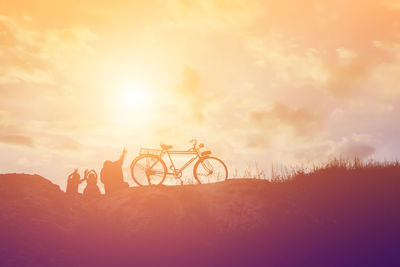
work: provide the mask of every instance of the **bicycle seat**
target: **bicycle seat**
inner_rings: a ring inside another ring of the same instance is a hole
[[[167,145],[161,144],[161,148],[164,150],[168,150],[173,148],[173,146],[171,145]]]
[[[202,151],[201,156],[207,156],[212,154],[213,153],[209,150],[203,152]]]

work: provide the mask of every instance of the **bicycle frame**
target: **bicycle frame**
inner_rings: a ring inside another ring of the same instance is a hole
[[[175,173],[180,173],[185,169],[193,162],[201,157],[200,154],[197,149],[194,148],[194,149],[183,151],[185,150],[163,150],[162,154],[160,155],[160,159],[166,154],[167,154],[174,172],[169,172],[167,171],[166,175],[171,175],[175,176],[177,174]],[[195,156],[189,159],[182,167],[177,169],[172,159],[171,155],[195,155]]]

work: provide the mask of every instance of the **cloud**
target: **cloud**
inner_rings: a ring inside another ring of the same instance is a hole
[[[7,111],[3,110],[0,109],[0,126],[1,126],[7,123],[9,115]]]
[[[200,79],[197,71],[194,69],[188,66],[184,66],[182,74],[182,80],[180,84],[177,88],[179,92],[187,96],[197,96],[199,93],[199,83]]]
[[[276,103],[270,110],[253,111],[249,113],[250,120],[254,122],[256,127],[260,127],[264,129],[275,128],[275,127],[286,126],[293,130],[293,133],[297,136],[304,136],[311,135],[321,130],[323,125],[323,121],[321,117],[315,114],[309,110],[305,108],[292,108],[280,103]]]
[[[351,159],[356,157],[360,159],[365,159],[371,156],[376,152],[376,148],[372,145],[373,141],[373,137],[369,134],[364,133],[362,134],[353,134],[349,137],[344,137],[341,141],[337,142],[331,142],[331,149],[329,153],[329,157],[340,157],[347,158]]]
[[[5,136],[0,136],[0,142],[3,143],[12,145],[16,145],[28,147],[32,147],[34,146],[34,142],[33,139],[27,136],[19,135],[3,135]]]
[[[311,145],[314,140],[319,140],[324,128],[324,117],[304,107],[293,107],[280,103],[275,103],[270,108],[254,110],[247,113],[246,123],[244,125],[239,118],[236,124],[241,126],[236,127],[234,132],[231,131],[230,135],[237,139],[239,143],[244,145],[244,150],[250,150],[259,152],[267,150],[270,155],[286,154],[285,158],[289,159],[294,152],[301,149],[306,144]]]
[[[398,0],[382,0],[381,2],[388,8],[391,10],[398,11],[400,10],[400,1]]]
[[[324,66],[328,75],[325,86],[333,95],[341,97],[348,96],[350,92],[352,92],[357,89],[360,89],[357,83],[362,81],[365,78],[372,67],[372,62],[368,62],[371,60],[364,57],[360,58],[356,52],[347,48],[340,47],[336,49],[336,54],[332,57],[326,57],[324,60]]]
[[[271,141],[272,137],[270,133],[265,133],[255,132],[257,133],[251,132],[246,132],[245,137],[244,144],[246,148],[251,149],[259,150],[262,149],[270,148],[271,144]]]
[[[255,64],[265,69],[265,72],[272,78],[271,84],[275,84],[281,86],[297,87],[308,86],[323,86],[326,82],[329,75],[324,67],[323,52],[312,48],[303,49],[296,44],[296,41],[283,35],[279,30],[274,30],[262,36],[250,36],[245,39],[245,48],[252,53],[255,58]]]
[[[13,134],[22,132],[23,131],[21,125],[20,125],[16,122],[13,119],[7,111],[3,110],[0,109],[0,132],[2,132],[4,136],[5,135],[9,135],[9,133],[13,133]]]
[[[190,28],[202,30],[216,30],[220,31],[241,28],[250,24],[263,13],[261,6],[261,4],[256,1],[251,2],[244,0],[227,1],[225,0],[211,0],[195,1],[191,0],[187,1],[175,0],[166,1],[171,15],[169,23],[165,23],[170,26]]]
[[[54,149],[68,151],[78,151],[82,149],[82,145],[79,143],[71,140],[71,141],[60,143],[56,145],[53,146]]]
[[[181,106],[185,106],[185,109],[190,111],[187,117],[188,121],[203,122],[205,118],[204,114],[207,107],[217,100],[218,96],[206,88],[201,82],[200,76],[197,70],[186,65],[184,65],[182,73],[182,79],[180,83],[176,88],[176,92],[180,95]]]
[[[44,147],[56,150],[63,151],[70,151],[72,152],[81,150],[84,146],[74,138],[65,134],[62,134],[55,132],[51,134],[48,133],[41,136],[41,145]],[[93,140],[92,136],[89,140]],[[81,139],[77,139],[80,140],[81,142]],[[67,132],[69,131],[64,131]]]
[[[386,60],[381,60],[374,65],[367,79],[364,81],[365,85],[369,87],[371,91],[373,91],[375,96],[374,100],[377,101],[378,99],[391,100],[399,100],[400,94],[399,81],[400,83],[400,42],[398,41],[395,42],[374,40],[372,43],[373,47],[379,52],[382,53],[381,57]]]
[[[77,141],[72,137],[68,136],[64,134],[51,134],[46,137],[46,142],[45,146],[49,147],[49,148],[61,151],[66,151],[75,152],[80,150],[84,147],[81,143]]]
[[[47,70],[33,69],[25,69],[21,67],[17,66],[10,66],[2,70],[0,78],[0,84],[6,85],[24,83],[28,83],[33,84],[31,83],[43,84],[54,85],[55,83],[54,77],[52,75],[51,71]]]
[[[276,87],[301,88],[314,88],[320,90],[326,90],[338,97],[348,96],[350,92],[359,89],[358,82],[365,78],[370,70],[373,66],[373,59],[366,56],[361,56],[355,51],[346,47],[338,47],[333,50],[309,48],[296,43],[299,42],[283,35],[284,34],[277,30],[269,33],[264,36],[260,36],[250,37],[246,39],[246,47],[255,57],[255,65],[262,67],[271,80],[270,84]]]
[[[374,154],[376,150],[374,147],[367,143],[357,142],[348,141],[341,145],[338,149],[339,155],[340,155],[346,158],[354,158],[356,157],[360,159],[364,159],[369,157],[373,155]]]
[[[93,52],[90,43],[96,39],[96,35],[88,29],[76,27],[57,29],[59,28],[38,29],[32,20],[27,20],[23,18],[14,18],[6,16],[0,16],[0,39],[2,43],[0,57],[0,85],[21,84],[57,85],[60,81],[61,72],[67,71],[84,65],[88,57]]]

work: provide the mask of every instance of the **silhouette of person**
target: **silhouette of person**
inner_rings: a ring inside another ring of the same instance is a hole
[[[102,195],[97,185],[97,173],[93,170],[92,170],[89,172],[86,168],[84,178],[85,179],[87,184],[84,190],[83,195],[90,197],[94,197]]]
[[[106,195],[112,194],[122,189],[127,188],[130,186],[124,181],[122,167],[126,152],[128,151],[124,148],[123,152],[121,156],[118,160],[113,162],[109,160],[105,161],[102,169],[100,175],[101,182],[104,184],[105,190]]]
[[[68,176],[66,192],[68,194],[78,194],[78,190],[79,184],[85,179],[80,179],[81,177],[78,172],[78,169],[75,169],[73,173],[72,173]]]

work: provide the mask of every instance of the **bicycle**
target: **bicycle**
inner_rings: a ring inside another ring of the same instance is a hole
[[[183,170],[187,168],[191,163],[197,160],[193,168],[193,176],[199,184],[206,183],[224,181],[228,179],[228,170],[224,162],[218,158],[210,156],[212,152],[208,150],[200,153],[200,149],[204,147],[204,144],[200,144],[197,148],[197,140],[194,139],[188,142],[193,143],[193,147],[187,150],[172,150],[173,146],[161,144],[161,149],[140,148],[139,155],[132,162],[130,167],[132,177],[135,183],[140,186],[149,185],[158,185],[163,183],[167,175],[173,176],[183,184],[181,179]],[[180,168],[176,168],[171,155],[194,155]],[[172,171],[168,173],[166,165],[162,157],[167,155],[171,163],[170,169]]]

